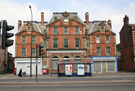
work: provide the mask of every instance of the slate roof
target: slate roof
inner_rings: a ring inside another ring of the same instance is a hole
[[[109,31],[115,34],[107,23],[107,21],[94,21],[90,22],[88,25],[87,23],[85,29],[89,30],[88,31],[88,34],[90,34],[100,30],[100,24],[104,24],[105,26],[105,30]]]
[[[62,20],[62,17],[65,12],[55,12],[54,11],[53,16],[50,21],[49,24],[51,24],[55,22],[55,21]],[[83,24],[83,22],[79,17],[76,12],[66,12],[69,14],[69,18],[70,20],[74,20],[82,24]]]
[[[31,24],[32,22],[33,29],[34,31],[42,34],[46,33],[46,28],[47,22],[44,22],[44,26],[41,26],[41,22],[34,21],[30,22],[32,21],[24,21],[20,29],[19,30],[16,34],[18,34],[22,32],[26,31],[26,26],[27,24]]]

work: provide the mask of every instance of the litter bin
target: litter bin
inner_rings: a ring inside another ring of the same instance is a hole
[[[48,69],[42,69],[42,74],[48,74]]]

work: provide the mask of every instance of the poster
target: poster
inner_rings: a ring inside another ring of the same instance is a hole
[[[77,67],[77,74],[80,75],[84,75],[84,64],[78,64]]]
[[[66,64],[65,67],[65,75],[72,75],[72,64]]]

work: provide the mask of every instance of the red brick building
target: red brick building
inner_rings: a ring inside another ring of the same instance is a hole
[[[85,36],[90,40],[90,48],[91,50],[90,55],[91,59],[91,63],[93,63],[92,67],[92,71],[95,73],[113,72],[117,72],[117,65],[116,48],[115,34],[116,35],[112,30],[112,27],[111,20],[107,20],[109,21],[92,21],[87,23],[86,21],[86,30],[85,32],[89,31],[87,32],[89,33]]]
[[[16,52],[15,63],[15,67],[18,75],[19,69],[20,71],[21,67],[24,72],[25,70],[27,74],[30,74],[30,61],[32,61],[32,74],[35,74],[36,56],[36,45],[42,44],[43,40],[44,33],[46,29],[46,22],[44,22],[44,14],[42,11],[41,16],[41,22],[33,21],[24,21],[22,25],[22,23],[19,19],[18,24],[18,32],[16,34],[16,46],[15,50]],[[42,58],[38,58],[38,66],[39,64],[38,73],[41,74],[42,74]],[[32,54],[32,60],[30,59],[31,57]],[[39,54],[38,52],[37,54]]]
[[[23,25],[22,26],[20,20],[18,23],[19,29],[18,33],[16,35],[16,62],[29,62],[31,62],[26,60],[30,60],[31,47],[30,42],[31,44],[31,31],[28,30],[30,25],[32,32],[32,36],[35,35],[36,39],[35,44],[33,44],[32,43],[32,48],[35,48],[35,45],[36,44],[40,44],[41,40],[44,46],[45,54],[40,60],[39,64],[42,65],[40,69],[40,70],[44,69],[48,69],[50,73],[51,72],[56,73],[58,69],[57,70],[57,65],[60,63],[93,63],[92,66],[91,70],[95,73],[108,72],[117,72],[117,66],[116,49],[115,44],[116,46],[115,39],[115,33],[112,31],[111,26],[111,21],[109,20],[108,22],[104,21],[89,21],[89,16],[87,12],[85,15],[86,20],[84,22],[81,20],[76,12],[55,12],[52,17],[50,21],[47,23],[44,22],[43,13],[41,15],[41,22],[37,22],[25,21]],[[72,71],[76,72],[77,71],[77,67],[78,66],[74,65],[74,70]],[[21,42],[25,40],[25,44]],[[26,68],[27,67],[29,63],[27,63]],[[17,66],[18,63],[16,63],[16,68]],[[31,53],[35,53],[34,51]],[[25,56],[23,55],[21,54],[25,54]],[[34,57],[33,60],[35,60]],[[35,69],[34,67],[33,70]]]
[[[122,61],[120,65],[121,68],[120,69],[124,71],[135,71],[135,24],[129,24],[129,19],[127,15],[126,14],[123,20],[124,24],[120,32],[120,41],[121,55]]]
[[[53,61],[50,61],[52,65],[51,64],[53,72],[57,71],[57,64],[60,63],[90,63],[90,59],[87,55],[87,53],[90,53],[90,49],[87,48],[85,34],[85,26],[83,22],[76,13],[64,12],[55,12],[57,13],[53,13],[53,16],[47,26],[47,37],[49,38],[45,38],[47,42],[47,50],[49,57]]]

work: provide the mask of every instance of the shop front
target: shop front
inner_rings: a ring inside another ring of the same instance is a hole
[[[92,66],[92,70],[91,68],[92,73],[112,73],[117,72],[117,57],[115,56],[104,56],[100,57],[96,56],[92,56],[94,57],[91,57],[91,63],[93,63]]]

